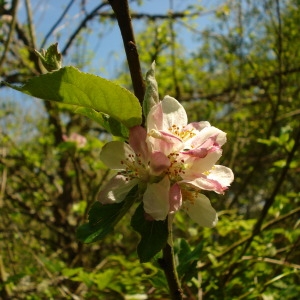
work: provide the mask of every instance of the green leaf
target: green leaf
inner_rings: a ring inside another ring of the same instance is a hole
[[[132,218],[131,222],[132,228],[136,231],[141,235],[141,239],[138,245],[137,250],[138,255],[141,263],[148,262],[166,245],[168,237],[168,224],[167,220],[163,221],[149,221],[145,219],[145,213],[143,207],[143,203],[141,203],[135,212]]]
[[[189,280],[195,275],[196,267],[197,263],[201,256],[201,254],[203,250],[203,242],[200,242],[192,251],[190,248],[189,244],[184,239],[180,239],[180,249],[178,254],[179,264],[177,268],[178,274],[181,277],[185,277],[185,280]]]
[[[87,117],[95,121],[99,124],[105,129],[113,135],[125,138],[128,138],[129,134],[129,130],[123,124],[107,115],[100,112],[98,112],[93,109],[88,108],[84,107],[76,107],[75,111],[73,112],[78,113]]]
[[[77,230],[77,237],[81,242],[86,243],[91,243],[103,239],[106,235],[112,231],[114,227],[121,219],[135,202],[137,193],[137,189],[135,186],[129,193],[123,201],[119,203],[109,204],[102,204],[99,202],[95,202],[90,209],[88,218],[89,222],[80,226]]]
[[[81,72],[77,69],[69,66],[40,76],[34,77],[27,81],[23,86],[19,87],[4,83],[8,86],[23,93],[45,100],[55,101],[61,103],[74,105],[80,107],[87,108],[86,112],[92,113],[93,110],[98,113],[103,113],[108,115],[128,128],[141,124],[142,120],[142,114],[141,107],[137,98],[132,93],[118,85],[110,81],[95,75]]]

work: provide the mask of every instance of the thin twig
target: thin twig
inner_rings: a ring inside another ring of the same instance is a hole
[[[92,19],[96,14],[97,16],[97,12],[108,4],[109,3],[101,3],[101,4],[94,8],[82,21],[75,30],[68,40],[65,46],[61,52],[63,56],[65,56],[69,48],[81,30],[86,27],[87,22]]]
[[[64,10],[61,15],[55,23],[50,29],[48,33],[46,34],[44,39],[42,43],[41,42],[41,47],[42,49],[45,45],[48,39],[59,24],[63,19],[68,11],[71,7],[75,1],[73,0],[71,0]]]
[[[27,14],[27,20],[28,18],[27,24],[28,22],[29,35],[31,40],[30,43],[30,47],[35,48],[36,48],[35,30],[34,29],[33,22],[32,11],[31,7],[30,0],[26,0],[25,3],[26,10]]]
[[[12,18],[9,33],[7,39],[5,43],[4,48],[2,55],[0,59],[0,70],[2,65],[5,60],[6,55],[8,51],[9,47],[13,34],[15,28],[17,15],[17,11],[19,0],[14,0],[12,6],[13,6],[12,11]]]

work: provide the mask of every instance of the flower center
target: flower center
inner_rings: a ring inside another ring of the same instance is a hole
[[[166,173],[169,177],[171,181],[172,182],[176,182],[182,180],[182,175],[185,174],[185,169],[184,160],[179,158],[179,154],[175,152],[173,152],[169,154],[168,157],[170,161],[170,165]]]
[[[124,167],[124,170],[119,172],[119,174],[121,174],[126,177],[126,181],[128,181],[135,178],[139,178],[144,181],[147,181],[148,177],[149,177],[148,172],[148,166],[145,166],[142,162],[141,158],[141,154],[137,154],[133,153],[135,154],[128,154],[128,155],[125,160],[122,160],[121,163]]]
[[[193,129],[191,130],[184,130],[180,129],[177,125],[173,124],[168,130],[173,134],[180,138],[183,141],[185,141],[195,136],[196,135],[193,131]]]

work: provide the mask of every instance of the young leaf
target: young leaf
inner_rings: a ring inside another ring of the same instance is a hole
[[[58,43],[56,43],[51,45],[50,45],[48,49],[46,50],[42,49],[41,53],[36,50],[33,51],[36,53],[36,54],[40,59],[43,65],[48,71],[52,71],[60,69],[62,65],[62,54],[58,52]]]
[[[155,104],[159,103],[158,87],[157,82],[155,76],[155,62],[153,62],[150,69],[146,74],[146,90],[143,103],[143,110],[145,118],[147,118],[147,116],[150,110]]]
[[[111,232],[116,224],[117,224],[130,208],[136,200],[136,193],[137,189],[135,186],[129,193],[123,201],[119,203],[109,204],[102,204],[99,202],[95,202],[92,206],[89,212],[89,222],[80,226],[77,230],[77,237],[81,242],[86,243],[91,243],[103,239],[107,234]]]
[[[23,86],[19,87],[5,83],[7,86],[24,93],[45,100],[49,100],[91,109],[108,115],[123,124],[128,128],[141,124],[142,118],[142,114],[141,107],[137,98],[132,93],[118,85],[110,81],[95,75],[81,72],[77,69],[69,66],[46,74],[31,78]]]
[[[136,231],[142,236],[137,248],[137,251],[140,261],[144,263],[149,261],[166,245],[168,237],[168,224],[167,220],[163,221],[149,221],[145,219],[145,213],[143,207],[143,203],[141,203],[135,212],[133,216],[131,221],[131,225],[135,231]]]

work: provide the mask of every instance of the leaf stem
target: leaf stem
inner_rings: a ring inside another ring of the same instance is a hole
[[[180,286],[180,284],[177,272],[175,263],[173,246],[172,239],[173,239],[172,234],[172,224],[171,219],[172,218],[168,217],[169,231],[169,237],[168,241],[166,245],[163,249],[163,256],[158,262],[160,266],[163,270],[165,274],[168,283],[170,294],[171,299],[174,300],[182,300],[183,298],[183,292]]]

